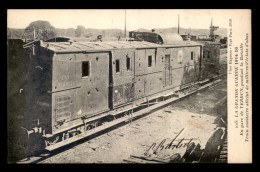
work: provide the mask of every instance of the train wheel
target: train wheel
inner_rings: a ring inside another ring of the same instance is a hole
[[[91,129],[91,125],[89,124],[85,124],[84,129],[85,132]]]
[[[46,147],[52,145],[56,144],[58,141],[60,137],[58,136],[56,137],[45,139],[45,145]]]

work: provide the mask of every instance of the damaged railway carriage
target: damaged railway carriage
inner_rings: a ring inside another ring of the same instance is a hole
[[[140,107],[141,104],[150,100],[154,100],[166,95],[172,94],[191,85],[198,83],[203,79],[217,73],[217,69],[210,72],[202,72],[207,70],[207,64],[213,64],[218,66],[219,52],[209,58],[203,58],[203,44],[197,42],[187,41],[183,41],[179,35],[171,34],[164,36],[157,34],[161,44],[144,41],[126,41],[104,42],[46,42],[38,41],[33,43],[29,50],[29,65],[28,98],[27,96],[28,107],[35,107],[29,109],[27,113],[32,119],[38,121],[33,123],[28,123],[27,128],[28,135],[35,133],[41,134],[45,141],[47,148],[54,144],[75,136],[82,132],[98,126],[105,122],[114,120],[115,115]]]

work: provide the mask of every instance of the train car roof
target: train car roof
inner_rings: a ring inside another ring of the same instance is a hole
[[[40,41],[40,47],[44,48],[55,53],[72,53],[87,52],[108,51],[109,51],[117,49],[139,49],[150,48],[171,47],[181,47],[198,46],[202,46],[203,44],[191,41],[183,41],[178,43],[165,45],[163,44],[157,44],[149,42],[143,41],[121,41],[101,42],[44,42]]]
[[[205,41],[199,40],[200,41],[195,41],[197,42],[204,45],[207,44],[218,45],[222,44],[221,43],[209,41]]]

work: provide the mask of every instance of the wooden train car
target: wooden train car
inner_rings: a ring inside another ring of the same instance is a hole
[[[90,123],[87,126],[85,120],[94,116],[96,120],[102,117],[112,117],[116,115],[138,107],[143,103],[179,91],[217,74],[217,69],[219,58],[219,46],[216,44],[208,44],[189,41],[183,41],[181,37],[177,34],[159,35],[156,37],[161,39],[160,44],[144,41],[126,41],[104,42],[46,42],[38,41],[33,43],[29,50],[29,69],[28,90],[27,97],[28,107],[36,107],[27,111],[27,114],[31,116],[32,121],[36,119],[37,123],[28,122],[27,128],[29,135],[35,133],[41,133],[46,139],[63,134],[62,140],[60,137],[54,137],[60,141],[64,140],[64,133],[68,138],[70,133],[76,128],[84,124],[84,127],[97,124],[98,120]]]

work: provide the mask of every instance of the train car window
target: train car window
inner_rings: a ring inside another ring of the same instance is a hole
[[[120,61],[118,60],[116,60],[116,73],[120,72]]]
[[[86,77],[89,76],[90,72],[90,68],[89,61],[83,61],[82,64],[82,77]]]
[[[130,69],[130,58],[128,56],[126,59],[126,63],[127,71],[131,70]]]
[[[194,54],[194,52],[191,52],[191,60],[193,60]]]
[[[152,56],[148,56],[148,67],[151,67],[152,65]]]

